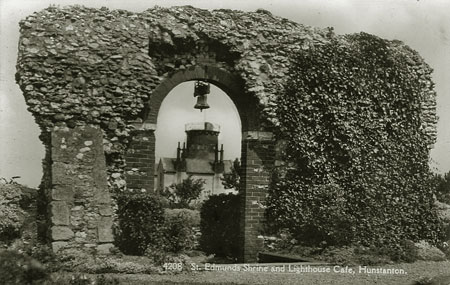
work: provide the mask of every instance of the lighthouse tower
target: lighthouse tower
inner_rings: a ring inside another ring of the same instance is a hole
[[[224,189],[221,178],[225,173],[231,172],[232,160],[223,160],[224,154],[224,150],[223,145],[219,144],[220,125],[207,122],[202,122],[200,123],[190,123],[185,125],[186,138],[186,142],[178,142],[177,153],[176,158],[169,158],[165,157],[161,158],[157,168],[157,179],[156,184],[158,189],[163,189],[169,186],[173,183],[180,183],[190,175],[195,179],[201,179],[205,180],[204,191],[201,196],[201,200],[212,194],[228,193],[233,190]]]

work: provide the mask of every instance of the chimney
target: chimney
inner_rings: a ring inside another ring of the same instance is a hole
[[[183,142],[182,155],[181,154],[183,161],[185,159],[187,155],[186,150],[186,144],[187,143]]]

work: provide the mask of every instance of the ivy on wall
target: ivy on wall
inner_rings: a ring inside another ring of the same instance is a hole
[[[423,128],[425,119],[432,125],[435,114],[424,106],[434,106],[435,95],[431,78],[431,70],[415,52],[395,42],[389,42],[368,34],[345,35],[345,41],[335,38],[328,43],[305,52],[298,52],[292,56],[289,78],[286,82],[284,95],[278,99],[279,136],[287,141],[286,158],[292,166],[281,176],[274,179],[269,193],[267,217],[272,226],[288,228],[299,239],[306,243],[348,244],[357,241],[367,245],[396,244],[405,239],[437,241],[440,234],[439,224],[433,204],[433,195],[428,164],[429,148],[435,137]]]

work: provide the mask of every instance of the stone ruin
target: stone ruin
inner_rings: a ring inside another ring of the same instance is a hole
[[[23,92],[29,110],[34,116],[42,132],[40,137],[46,147],[46,155],[43,162],[44,174],[41,186],[47,205],[47,233],[53,249],[74,248],[90,252],[106,253],[113,246],[114,194],[125,191],[154,191],[155,139],[154,132],[157,126],[157,116],[162,102],[171,89],[180,83],[192,80],[202,80],[217,85],[231,98],[238,110],[242,125],[242,148],[243,188],[240,226],[241,244],[241,261],[254,262],[262,241],[258,237],[264,210],[264,203],[271,167],[281,164],[279,146],[274,139],[273,132],[278,123],[276,117],[276,100],[286,83],[291,56],[300,50],[307,51],[330,41],[335,36],[331,29],[311,28],[273,15],[267,11],[246,12],[227,10],[208,11],[187,6],[168,8],[157,7],[138,13],[122,10],[94,9],[77,6],[62,8],[51,6],[20,21],[20,35],[16,80]],[[435,118],[430,115],[425,127],[435,133]],[[424,107],[433,106],[431,100]]]

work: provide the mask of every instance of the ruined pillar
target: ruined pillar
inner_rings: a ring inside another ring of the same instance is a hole
[[[271,132],[264,132],[252,131],[243,133],[242,144],[242,159],[241,164],[243,186],[241,205],[240,235],[241,237],[241,253],[240,262],[256,262],[258,252],[262,249],[263,243],[262,238],[258,238],[261,234],[262,224],[264,217],[264,205],[267,192],[267,188],[270,181],[270,172],[274,164],[274,147],[275,143]]]
[[[103,147],[103,135],[101,129],[96,126],[79,126],[74,128],[62,127],[54,127],[51,133],[51,189],[49,189],[49,202],[50,224],[49,234],[53,251],[57,251],[66,248],[74,248],[91,253],[108,254],[114,240],[112,230],[113,222],[111,200],[107,183],[105,158]]]
[[[137,124],[136,127],[132,134],[132,140],[125,154],[126,167],[125,170],[125,177],[127,184],[127,188],[132,190],[150,192],[154,190],[155,158],[155,137],[154,132],[156,129],[156,125],[144,123],[145,124]]]

